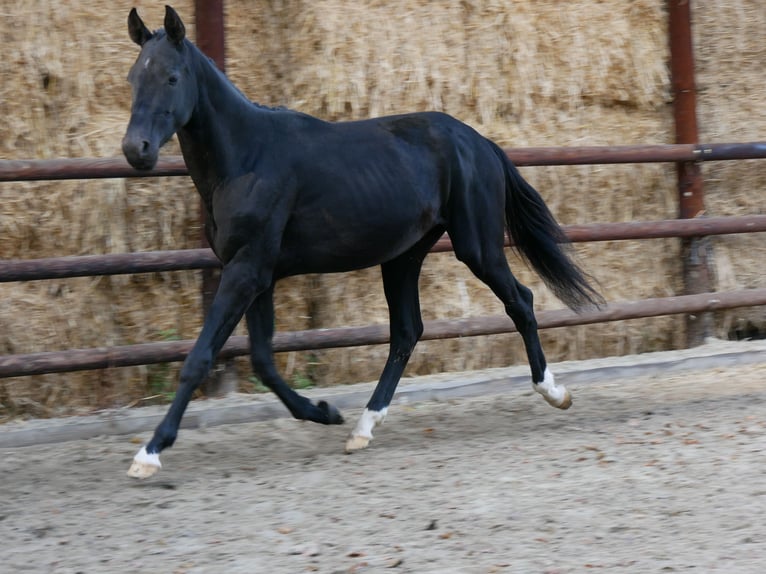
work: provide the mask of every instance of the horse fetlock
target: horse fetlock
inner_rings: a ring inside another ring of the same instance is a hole
[[[336,424],[342,424],[345,422],[341,412],[337,408],[323,400],[321,400],[317,403],[317,407],[322,413],[322,422],[329,425]]]
[[[541,394],[548,404],[560,409],[565,410],[571,407],[572,403],[572,397],[570,392],[562,385],[556,385],[553,374],[546,367],[543,381],[539,382],[533,383],[534,390]]]
[[[129,469],[127,475],[133,478],[144,479],[152,476],[158,472],[161,468],[161,464],[159,458],[159,453],[148,453],[144,445],[135,456]]]
[[[355,427],[346,442],[345,450],[348,453],[366,448],[369,444],[373,437],[372,430],[378,425],[382,424],[387,414],[388,407],[378,410],[365,409]]]

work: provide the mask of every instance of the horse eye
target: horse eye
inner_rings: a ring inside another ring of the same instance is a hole
[[[178,77],[174,75],[175,76],[170,76],[168,80],[169,85],[174,86],[178,83]]]

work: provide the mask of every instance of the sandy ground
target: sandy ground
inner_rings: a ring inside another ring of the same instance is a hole
[[[132,481],[124,475],[134,452],[150,433],[1,449],[3,478],[0,488],[0,568],[3,572],[322,573],[389,572],[394,573],[763,572],[766,565],[766,364],[755,364],[569,385],[576,402],[568,412],[556,411],[524,386],[485,397],[401,404],[393,409],[369,450],[347,456],[341,450],[350,426],[326,427],[284,419],[182,431],[177,446],[163,454],[163,472],[145,482]],[[353,422],[360,410],[344,413]]]

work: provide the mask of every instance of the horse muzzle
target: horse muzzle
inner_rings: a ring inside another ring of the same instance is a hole
[[[159,149],[158,146],[154,145],[148,140],[143,138],[136,134],[132,134],[130,129],[123,139],[122,144],[122,151],[129,164],[136,169],[142,171],[148,171],[154,168],[157,162]]]

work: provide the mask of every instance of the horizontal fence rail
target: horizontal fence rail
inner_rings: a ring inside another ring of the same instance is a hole
[[[150,343],[113,347],[44,352],[0,357],[0,378],[100,369],[182,361],[188,355],[194,343],[193,339],[181,341]],[[736,291],[690,295],[612,303],[600,310],[592,310],[577,314],[567,309],[537,312],[539,329],[544,329],[684,313],[697,313],[766,304],[766,289],[750,289]],[[387,343],[389,339],[388,325],[381,324],[361,327],[346,327],[276,333],[273,339],[274,352],[336,348]],[[426,321],[422,340],[430,340],[507,333],[517,331],[511,320],[505,315],[452,320],[440,320]],[[220,359],[249,354],[248,338],[244,336],[232,336],[219,354]]]
[[[210,249],[175,250],[102,255],[72,256],[26,260],[0,260],[0,282],[23,281],[88,276],[185,270],[220,267],[219,261]],[[750,215],[752,216],[697,218],[693,219],[591,224],[565,226],[564,231],[571,242],[583,242],[679,237],[689,237],[766,231],[766,215]],[[444,252],[453,250],[449,238],[445,235],[432,247],[432,252]],[[507,237],[505,245],[512,245]]]
[[[679,144],[611,146],[507,148],[505,152],[516,165],[523,166],[579,165],[594,164],[716,161],[766,158],[766,142],[749,142],[745,143]],[[87,158],[36,160],[0,160],[0,182],[141,177],[179,176],[188,174],[183,158],[179,156],[162,158],[154,170],[143,172],[137,171],[128,164],[124,158]]]
[[[727,160],[760,159],[766,158],[766,142],[749,142],[745,143],[677,144],[617,146],[549,147],[509,148],[504,150],[510,159],[518,166],[539,166],[572,165],[634,163],[677,162],[718,161]]]

